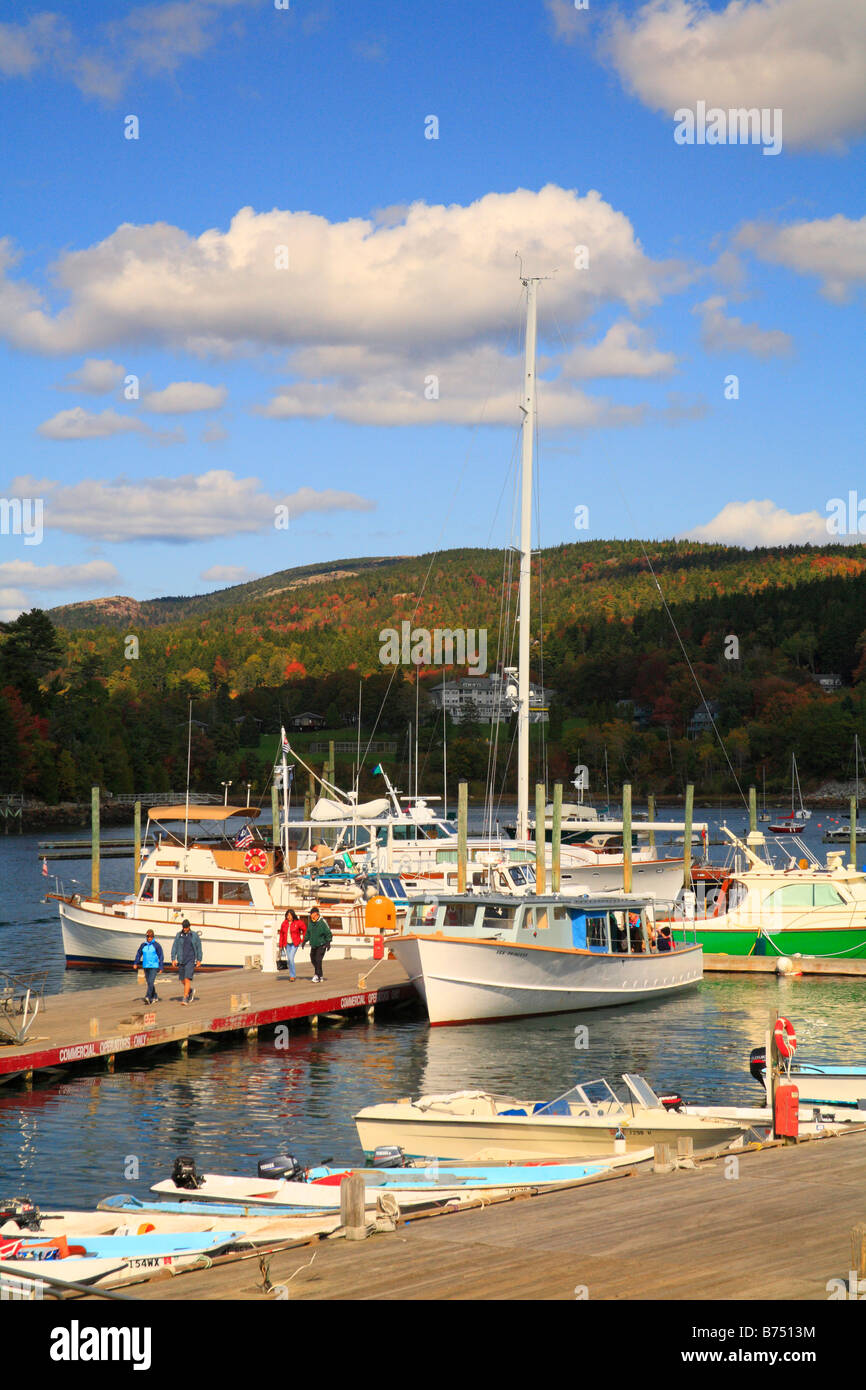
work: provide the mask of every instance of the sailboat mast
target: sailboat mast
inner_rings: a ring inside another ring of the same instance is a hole
[[[528,841],[529,773],[529,695],[532,501],[533,456],[536,407],[536,353],[537,319],[536,296],[538,278],[522,277],[527,293],[527,309],[525,355],[525,379],[523,400],[521,510],[519,601],[518,686],[518,771],[516,841]]]

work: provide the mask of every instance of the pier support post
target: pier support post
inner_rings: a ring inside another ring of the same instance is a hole
[[[543,783],[536,783],[535,790],[535,860],[536,892],[542,894],[546,893],[546,829],[545,806],[545,788]]]
[[[651,826],[656,818],[656,801],[654,793],[648,793],[648,819]],[[649,830],[649,846],[652,859],[656,857],[656,841],[654,828]]]
[[[365,1206],[366,1185],[362,1174],[354,1173],[343,1179],[340,1185],[340,1197],[341,1223],[347,1239],[354,1240],[364,1239],[367,1233]]]
[[[757,809],[756,786],[749,786],[749,831],[751,835],[757,832]]]
[[[654,1148],[653,1173],[669,1173],[675,1171],[677,1165],[673,1145],[666,1143],[655,1143]]]
[[[851,1252],[850,1273],[857,1280],[856,1287],[848,1291],[852,1297],[862,1297],[860,1290],[866,1277],[866,1225],[858,1224],[851,1230]]]
[[[272,841],[275,848],[280,844],[279,824],[279,789],[277,785],[275,774],[271,789],[272,813]]]
[[[692,835],[694,796],[694,784],[688,784],[686,788],[685,801],[684,830],[684,843],[683,860],[684,864],[683,885],[686,890],[692,890]]]
[[[468,783],[464,780],[460,780],[458,789],[458,893],[465,893],[467,880],[468,830]]]
[[[100,875],[99,859],[100,855],[100,789],[98,785],[92,786],[91,803],[91,895],[95,898],[99,895]]]
[[[141,840],[141,801],[137,800],[134,805],[134,879],[133,890],[136,898],[139,892],[140,884]]]
[[[558,894],[561,890],[561,834],[563,785],[558,780],[554,785],[553,815],[552,822],[552,892]]]
[[[633,880],[632,871],[632,788],[630,783],[624,783],[622,787],[623,823],[622,839],[623,843],[623,885],[625,893],[631,893]]]

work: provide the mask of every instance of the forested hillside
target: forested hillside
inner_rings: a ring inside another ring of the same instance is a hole
[[[325,716],[328,731],[352,738],[360,697],[363,734],[396,738],[402,750],[417,703],[421,722],[422,771],[432,784],[441,776],[441,718],[431,710],[428,692],[443,676],[440,668],[382,669],[380,632],[408,620],[415,628],[487,629],[488,670],[514,660],[517,589],[514,556],[491,550],[457,550],[419,558],[342,560],[295,570],[209,595],[138,602],[120,597],[24,616],[0,629],[0,792],[23,792],[50,801],[85,797],[93,781],[116,793],[184,785],[189,699],[193,700],[193,787],[213,790],[223,779],[250,780],[263,793],[280,721],[305,709]],[[866,549],[861,546],[751,550],[677,542],[649,544],[615,541],[578,543],[542,552],[534,562],[532,676],[554,692],[549,727],[532,729],[536,770],[567,777],[574,762],[586,763],[596,787],[606,751],[613,784],[630,777],[638,790],[677,791],[691,779],[705,796],[731,788],[732,778],[716,738],[688,727],[701,702],[696,680],[713,707],[738,777],[785,786],[794,750],[806,782],[845,774],[855,730],[865,737]],[[483,781],[488,766],[490,729],[463,725],[449,730],[448,774]],[[512,727],[500,730],[497,757],[506,788],[513,783]],[[820,672],[839,675],[843,688],[828,695],[811,678]]]

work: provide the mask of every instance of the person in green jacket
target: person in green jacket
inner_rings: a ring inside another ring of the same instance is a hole
[[[312,978],[314,983],[322,982],[324,978],[322,972],[324,955],[332,940],[332,934],[326,920],[321,916],[318,906],[311,910],[306,940],[310,947],[314,974]]]

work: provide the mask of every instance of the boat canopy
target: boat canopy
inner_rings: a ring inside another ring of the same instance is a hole
[[[389,802],[385,797],[357,805],[350,803],[342,803],[329,798],[321,797],[311,810],[311,820],[318,823],[343,821],[347,822],[366,821],[376,819],[389,810]]]
[[[224,821],[236,816],[242,816],[248,819],[257,818],[260,814],[260,807],[237,807],[225,805],[212,805],[190,804],[188,808],[182,804],[173,806],[151,807],[148,811],[148,819],[161,822],[174,820],[187,821]]]

